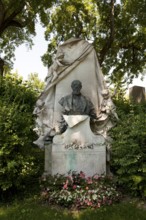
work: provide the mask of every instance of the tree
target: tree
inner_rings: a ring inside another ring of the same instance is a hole
[[[123,80],[121,79],[126,75],[130,81],[135,76],[142,72],[146,63],[145,48],[146,50],[146,35],[144,17],[141,21],[140,17],[144,11],[146,4],[145,0],[141,0],[139,4],[136,0],[134,2],[125,0],[121,1],[121,4],[117,4],[115,0],[69,0],[60,0],[48,15],[50,21],[46,28],[45,36],[47,40],[50,40],[48,48],[47,54],[43,56],[43,60],[46,65],[50,65],[52,55],[55,51],[56,46],[61,42],[71,37],[81,37],[87,40],[92,40],[97,53],[103,72],[111,77],[112,81]],[[139,10],[136,10],[138,6]],[[50,56],[47,56],[49,52]]]
[[[36,92],[40,93],[43,89],[45,85],[45,83],[40,80],[37,73],[32,73],[28,75],[28,78],[27,85],[33,88]]]
[[[14,58],[14,52],[16,47],[21,44],[26,43],[30,48],[33,44],[32,40],[32,36],[36,35],[35,30],[35,25],[39,18],[42,23],[46,23],[48,21],[46,12],[52,5],[55,0],[48,0],[50,1],[44,0],[39,1],[35,0],[0,0],[0,54],[1,60],[3,56],[3,60],[10,61],[13,56]],[[2,76],[3,72],[3,66],[0,65],[0,72]]]
[[[15,47],[25,42],[30,48],[32,45],[32,38],[35,34],[35,25],[39,18],[46,30],[45,34],[46,40],[49,40],[48,51],[42,58],[44,63],[49,66],[52,63],[51,58],[55,51],[57,45],[71,37],[81,37],[87,40],[91,40],[97,53],[103,72],[109,76],[114,82],[118,80],[120,81],[126,74],[129,80],[141,73],[145,67],[146,59],[145,51],[146,45],[145,16],[146,1],[144,0],[139,1],[125,0],[121,0],[121,4],[117,4],[115,0],[49,0],[51,1],[45,0],[40,1],[34,0],[20,0],[16,1],[12,0],[0,0],[0,57],[9,62],[14,55]],[[0,72],[2,76],[3,67],[1,67]]]

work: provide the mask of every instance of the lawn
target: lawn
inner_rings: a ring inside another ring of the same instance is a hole
[[[137,208],[137,204],[134,202],[121,202],[121,203],[94,210],[85,210],[78,212],[80,211],[72,211],[65,209],[61,209],[57,208],[49,207],[46,205],[41,204],[41,202],[37,199],[25,199],[25,201],[14,202],[13,204],[1,204],[0,209],[0,220],[146,220],[146,209],[142,208]]]

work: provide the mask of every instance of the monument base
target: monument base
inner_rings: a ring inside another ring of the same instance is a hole
[[[88,176],[92,176],[95,174],[106,174],[106,146],[94,146],[93,149],[65,149],[63,145],[58,146],[54,144],[52,147],[52,173],[50,174],[54,175],[58,173],[61,174],[66,174],[70,171],[74,171],[78,172],[82,171]]]
[[[68,124],[68,128],[63,134],[57,135],[53,138],[53,142],[51,146],[47,145],[45,147],[45,173],[53,175],[58,174],[56,173],[62,174],[66,174],[70,171],[74,171],[78,172],[83,171],[86,175],[91,176],[95,174],[101,175],[104,174],[106,175],[106,141],[102,135],[97,135],[93,134],[90,128],[89,124],[90,120],[89,116],[79,115],[73,116],[66,116],[64,117]]]

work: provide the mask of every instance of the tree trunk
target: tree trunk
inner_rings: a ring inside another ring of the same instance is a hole
[[[3,76],[4,72],[4,60],[0,58],[0,76]]]
[[[114,0],[111,0],[110,5],[111,8],[110,13],[110,17],[109,15],[110,19],[110,36],[108,37],[107,38],[106,42],[101,51],[100,50],[100,55],[99,62],[102,67],[102,64],[108,52],[111,47],[114,40],[114,31],[115,33],[114,26]]]

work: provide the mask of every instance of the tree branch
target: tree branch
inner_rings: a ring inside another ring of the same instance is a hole
[[[9,22],[9,26],[13,26],[21,28],[25,27],[24,26],[24,25],[18,21],[14,20],[13,20]]]
[[[4,64],[5,64],[3,59],[0,58],[0,76],[3,76],[4,70]]]
[[[3,22],[4,18],[4,6],[1,0],[0,1],[0,27]]]
[[[100,50],[99,62],[101,66],[104,60],[106,55],[111,47],[114,40],[114,36],[115,32],[114,27],[114,0],[111,0],[110,6],[111,4],[110,17],[110,36],[108,37],[107,38],[106,42],[101,51]]]
[[[24,26],[19,22],[14,19],[18,16],[17,15],[21,13],[25,5],[24,1],[23,4],[22,2],[16,10],[15,10],[5,19],[4,20],[1,25],[0,28],[0,37],[1,35],[5,30],[7,27],[12,26],[18,27],[22,28]]]

